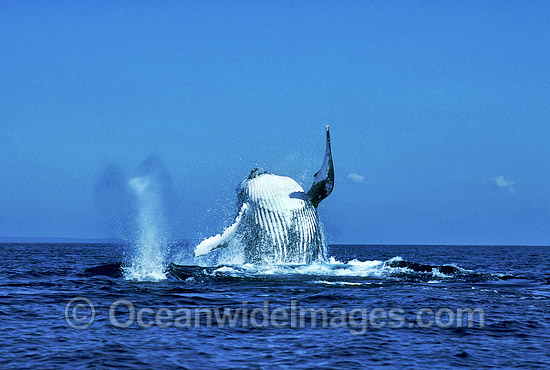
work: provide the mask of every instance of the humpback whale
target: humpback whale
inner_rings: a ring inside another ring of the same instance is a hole
[[[195,247],[195,258],[223,248],[230,248],[242,254],[243,263],[262,264],[307,264],[319,259],[326,259],[326,249],[317,211],[318,204],[332,192],[334,184],[334,172],[331,149],[329,126],[326,126],[326,147],[324,159],[321,168],[314,176],[313,184],[307,193],[295,180],[285,176],[279,176],[257,168],[253,169],[248,176],[237,186],[237,215],[233,224],[217,235],[204,240]]]

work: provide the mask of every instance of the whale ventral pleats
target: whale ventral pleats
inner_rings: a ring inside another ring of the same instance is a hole
[[[331,153],[329,132],[327,127],[327,143],[324,161],[320,170],[316,173],[313,186],[308,193],[293,178],[272,174],[260,168],[253,168],[250,173],[236,188],[237,202],[237,213],[234,223],[215,236],[205,239],[195,247],[195,258],[216,251],[220,261],[227,263],[236,261],[258,265],[265,264],[307,264],[326,258],[326,247],[321,225],[316,208],[321,200],[327,197],[332,191],[334,180],[334,173]]]

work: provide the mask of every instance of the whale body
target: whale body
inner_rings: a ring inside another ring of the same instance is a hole
[[[329,129],[327,125],[326,132],[327,141],[324,161],[322,167],[315,175],[313,185],[307,193],[296,181],[288,177],[275,175],[257,168],[253,169],[247,178],[242,181],[236,189],[238,201],[237,206],[238,213],[233,224],[217,235],[203,240],[195,249],[195,257],[201,256],[222,248],[230,248],[242,253],[243,263],[264,264],[307,264],[319,259],[325,259],[326,248],[317,210],[319,203],[331,193],[334,185],[334,172],[331,151]]]

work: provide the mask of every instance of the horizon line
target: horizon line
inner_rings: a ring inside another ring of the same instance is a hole
[[[118,238],[100,238],[102,237],[92,238],[64,237],[22,237],[0,236],[0,244],[15,243],[23,244],[42,243],[82,244],[127,244],[131,242]],[[371,247],[384,246],[423,246],[428,247],[435,246],[446,247],[469,246],[490,247],[550,247],[550,244],[519,244],[515,243],[511,244],[460,244],[438,243],[355,243],[335,242],[327,244],[330,246],[354,246]],[[182,238],[176,239],[173,242],[191,241],[196,239],[188,238]]]

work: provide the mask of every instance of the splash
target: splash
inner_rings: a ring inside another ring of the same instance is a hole
[[[136,219],[137,232],[135,236],[134,253],[130,261],[130,265],[124,268],[124,274],[125,278],[135,280],[158,280],[166,278],[166,259],[168,251],[168,239],[164,221],[161,192],[161,187],[154,175],[146,175],[132,178],[129,182],[128,185],[135,195],[137,202],[137,208],[138,212]]]
[[[201,281],[231,279],[229,280],[240,279],[244,280],[255,279],[290,282],[300,280],[309,281],[315,284],[328,285],[340,285],[359,286],[377,284],[384,282],[417,282],[432,283],[442,281],[483,281],[493,278],[490,274],[484,274],[451,265],[430,265],[417,263],[404,260],[397,256],[387,260],[369,260],[363,261],[356,259],[341,261],[331,257],[324,261],[316,261],[310,264],[300,265],[260,265],[248,264],[228,265],[212,267],[169,265],[168,272],[175,278],[188,281],[191,277],[194,281]]]

